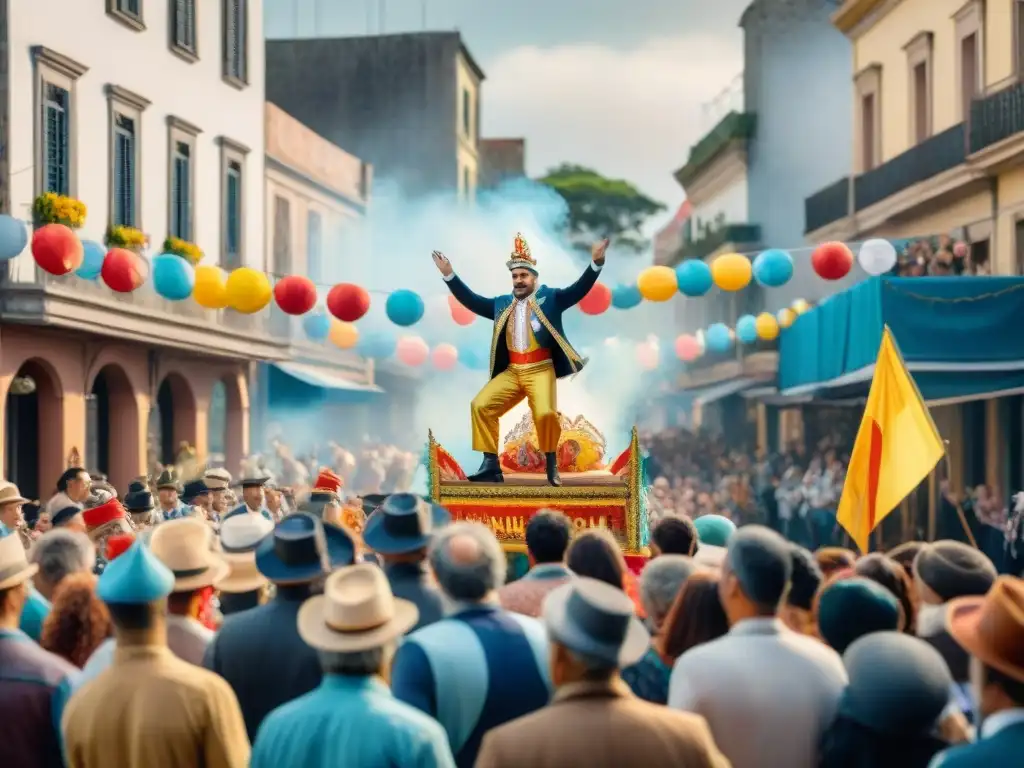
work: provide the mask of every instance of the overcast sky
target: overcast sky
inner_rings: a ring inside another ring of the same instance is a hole
[[[528,172],[534,176],[563,161],[585,164],[607,175],[626,178],[673,210],[684,198],[670,173],[684,163],[688,149],[721,115],[722,107],[707,106],[726,89],[735,88],[742,64],[739,18],[749,0],[520,0],[496,3],[479,0],[265,0],[267,37],[335,36],[428,29],[460,29],[470,50],[487,75],[481,104],[484,137],[526,137]]]

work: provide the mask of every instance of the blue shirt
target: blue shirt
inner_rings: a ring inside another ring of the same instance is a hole
[[[550,700],[551,690],[548,671],[548,644],[544,626],[535,619],[490,606],[474,607],[408,635],[396,654],[391,673],[392,690],[397,698],[414,706],[437,720],[446,731],[458,766],[468,768],[474,765],[484,734],[493,728],[545,706]]]
[[[51,604],[31,586],[20,617],[19,627],[27,636],[38,643],[41,639],[43,624],[51,609]]]
[[[414,708],[396,700],[386,686],[378,678],[326,675],[318,688],[276,709],[267,716],[260,727],[253,746],[250,768],[331,768],[348,765],[363,768],[453,768],[455,764],[444,732],[439,724]]]

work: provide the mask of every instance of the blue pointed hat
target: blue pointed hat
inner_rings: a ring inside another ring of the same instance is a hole
[[[125,553],[109,563],[99,578],[97,585],[97,596],[106,603],[143,604],[158,601],[170,595],[173,590],[175,578],[171,570],[156,558],[148,547],[137,541]]]
[[[693,521],[697,530],[699,543],[712,546],[725,547],[736,530],[736,525],[729,519],[720,515],[711,514],[698,517]]]

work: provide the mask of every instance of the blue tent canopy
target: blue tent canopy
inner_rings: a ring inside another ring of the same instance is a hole
[[[780,339],[779,388],[782,392],[811,391],[821,387],[844,387],[869,382],[885,324],[889,326],[926,400],[942,400],[1024,388],[1024,333],[1019,332],[1017,320],[1024,305],[1024,277],[966,277],[906,278],[884,277],[871,279],[822,301],[820,305],[798,317]]]

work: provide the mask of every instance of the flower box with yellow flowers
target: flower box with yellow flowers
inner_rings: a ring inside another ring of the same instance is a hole
[[[162,248],[163,252],[177,255],[189,262],[192,266],[197,266],[202,259],[204,255],[203,251],[195,244],[186,240],[172,236],[168,236],[165,240]]]
[[[109,248],[123,248],[140,254],[149,244],[149,237],[143,231],[127,226],[113,225],[108,227],[104,239],[104,244]]]
[[[79,229],[84,226],[88,207],[83,202],[68,196],[61,195],[51,192],[47,192],[38,196],[33,202],[32,210],[34,223],[38,226],[55,223],[64,225],[72,229]]]

